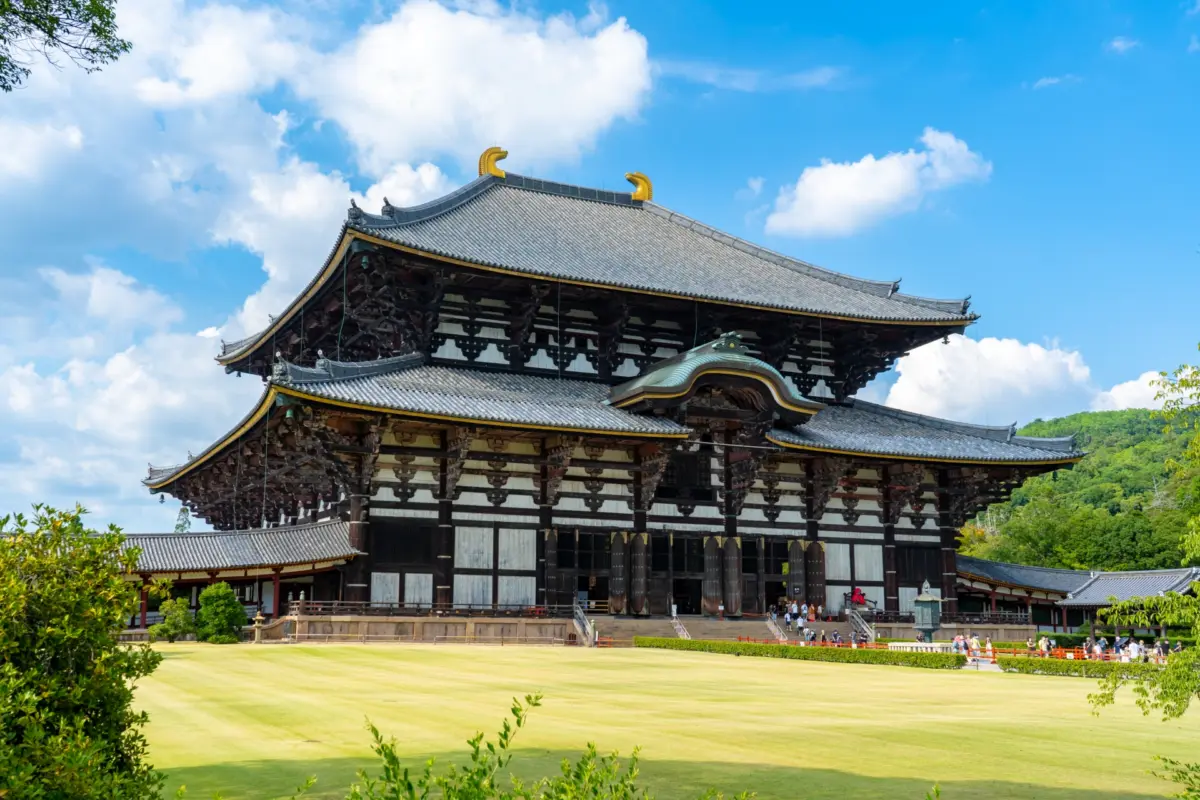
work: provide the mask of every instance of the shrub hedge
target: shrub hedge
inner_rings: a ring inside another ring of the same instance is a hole
[[[682,650],[814,661],[892,665],[937,669],[958,669],[966,665],[966,656],[959,654],[933,653],[922,653],[869,649],[822,647],[809,647],[729,641],[696,640],[650,637],[634,637],[634,647]]]
[[[1004,672],[1091,678],[1103,678],[1115,672],[1129,678],[1139,678],[1162,669],[1161,665],[1150,663],[1125,663],[1113,661],[1108,662],[1084,660],[1048,659],[1032,657],[1006,657],[1002,656],[997,658],[997,663]]]

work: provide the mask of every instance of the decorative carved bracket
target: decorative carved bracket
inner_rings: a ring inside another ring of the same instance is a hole
[[[883,516],[884,524],[897,524],[905,506],[914,503],[920,495],[924,468],[914,464],[888,465],[888,502],[884,503]]]
[[[852,462],[848,459],[832,457],[814,459],[812,463],[811,507],[812,519],[819,520],[824,514],[834,490],[852,468]]]
[[[544,490],[546,503],[551,506],[556,505],[562,483],[568,470],[574,448],[579,444],[581,437],[575,436],[560,436],[553,439],[547,439],[543,445],[543,450],[546,460],[546,472],[547,480]]]
[[[446,436],[446,455],[443,460],[443,468],[445,472],[445,493],[438,498],[442,500],[457,499],[460,493],[458,485],[473,437],[470,429],[465,427],[456,427],[448,430]]]

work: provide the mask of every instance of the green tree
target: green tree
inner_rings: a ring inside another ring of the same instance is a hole
[[[169,598],[162,601],[159,610],[163,617],[163,621],[150,627],[148,632],[152,641],[165,639],[172,643],[184,636],[195,631],[195,623],[189,608],[187,598]]]
[[[196,616],[197,638],[202,641],[218,643],[230,643],[238,641],[238,636],[247,619],[245,609],[228,583],[220,582],[207,587],[199,594],[199,609]]]
[[[133,683],[153,672],[162,657],[144,645],[125,646],[118,641],[125,621],[138,607],[139,588],[124,577],[136,567],[137,551],[123,549],[123,537],[114,526],[101,534],[84,526],[82,508],[67,513],[36,505],[31,520],[21,515],[0,517],[0,786],[6,790],[5,800],[56,798],[158,798],[162,779],[146,760],[147,745],[142,730],[147,715],[132,708]]]
[[[115,0],[0,0],[0,90],[7,92],[22,84],[31,73],[29,65],[40,56],[52,65],[57,66],[63,56],[88,72],[94,72],[130,50],[131,44],[117,35]]]
[[[186,506],[181,506],[174,528],[174,533],[186,533],[190,531],[190,516]]]

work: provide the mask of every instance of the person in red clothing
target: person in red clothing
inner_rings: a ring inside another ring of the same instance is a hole
[[[866,600],[865,595],[862,589],[858,587],[855,587],[852,592],[851,600],[853,605],[862,606],[866,606]]]

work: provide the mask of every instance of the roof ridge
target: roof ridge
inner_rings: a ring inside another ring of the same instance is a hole
[[[1017,427],[1016,422],[1006,426],[991,426],[944,419],[870,402],[853,397],[850,402],[854,406],[872,412],[984,439],[1003,442],[1024,447],[1064,452],[1074,452],[1074,437],[1037,437],[1021,436],[1016,434]]]
[[[249,528],[219,531],[197,531],[156,533],[152,532],[130,533],[124,534],[126,540],[135,537],[162,539],[167,538],[181,538],[216,537],[268,533],[285,533],[331,525],[349,525],[342,519],[325,519],[314,522],[309,522],[271,528]]]
[[[1032,565],[1019,564],[1010,562],[999,561],[966,555],[959,555],[958,559],[969,559],[990,564],[1049,572],[1068,574],[1094,574],[1095,570],[1082,570],[1063,568],[1055,568]]]
[[[318,356],[313,367],[307,367],[281,359],[277,360],[273,367],[269,382],[284,385],[301,385],[313,383],[327,383],[385,374],[412,368],[425,363],[425,355],[420,352],[415,352],[365,361],[339,361],[325,358],[322,351],[318,350]]]

